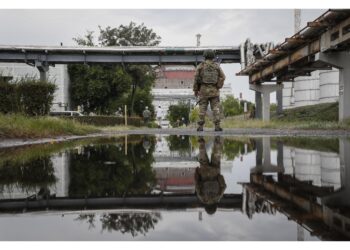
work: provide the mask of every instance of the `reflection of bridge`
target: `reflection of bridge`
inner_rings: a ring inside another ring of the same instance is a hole
[[[106,209],[111,208],[115,209],[119,208],[132,209],[155,209],[164,208],[170,210],[177,209],[205,207],[199,200],[196,195],[187,194],[185,195],[165,195],[151,195],[123,197],[113,197],[91,198],[53,198],[37,200],[22,199],[4,200],[0,201],[0,212],[10,211],[9,212],[17,211],[19,212],[35,210],[46,210],[50,209],[61,210],[66,210],[68,209],[73,210],[96,209]],[[219,208],[231,208],[234,210],[241,210],[242,196],[237,194],[225,194],[220,201],[218,205]]]
[[[344,138],[339,139],[340,172],[341,188],[335,191],[336,186],[324,185],[319,186],[320,183],[315,183],[306,176],[301,180],[295,178],[295,173],[285,173],[283,162],[283,143],[277,143],[277,166],[271,165],[270,158],[270,138],[264,138],[265,143],[261,144],[268,147],[264,147],[259,151],[264,151],[264,162],[262,159],[262,153],[258,153],[259,145],[259,138],[257,142],[257,167],[252,169],[249,183],[243,183],[244,192],[242,210],[247,213],[250,218],[257,209],[257,197],[286,215],[311,232],[324,239],[331,239],[340,235],[331,234],[329,228],[337,232],[346,237],[350,237],[350,221],[349,212],[350,204],[349,200],[350,194],[350,154],[350,143],[348,139]],[[277,178],[273,178],[273,174],[277,174]],[[322,171],[329,171],[327,168]],[[266,206],[265,203],[260,206]],[[337,166],[333,166],[332,170]]]

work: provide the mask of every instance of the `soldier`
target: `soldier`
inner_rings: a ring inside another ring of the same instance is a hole
[[[148,106],[146,106],[144,111],[143,112],[143,116],[145,125],[148,125],[151,115],[151,113],[148,108]]]
[[[119,107],[115,114],[117,117],[123,117],[123,113],[121,108]]]
[[[220,168],[222,152],[222,145],[221,138],[219,136],[215,137],[215,138],[210,162],[206,150],[205,141],[203,137],[199,137],[199,155],[198,159],[200,164],[200,166],[196,168],[195,172],[196,192],[197,196],[201,202],[205,203],[205,209],[208,214],[212,214],[216,212],[217,205],[223,195],[226,188],[226,184],[224,178],[220,173]]]
[[[213,50],[206,50],[203,54],[205,61],[199,64],[196,70],[193,88],[194,94],[197,97],[199,97],[199,107],[200,111],[197,131],[203,131],[203,127],[205,122],[205,116],[209,102],[213,113],[213,118],[215,126],[215,131],[222,131],[222,128],[220,126],[220,97],[219,99],[220,90],[224,84],[225,76],[220,66],[212,60],[215,58],[215,54]]]

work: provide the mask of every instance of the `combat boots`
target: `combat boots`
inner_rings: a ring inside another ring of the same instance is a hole
[[[200,121],[199,120],[197,130],[198,132],[202,132],[203,130],[204,122]]]

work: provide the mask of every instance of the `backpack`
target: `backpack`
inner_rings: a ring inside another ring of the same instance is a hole
[[[215,64],[213,63],[209,63],[205,62],[203,65],[202,71],[201,74],[202,82],[206,84],[211,84],[216,85],[218,81],[219,77],[219,72]]]

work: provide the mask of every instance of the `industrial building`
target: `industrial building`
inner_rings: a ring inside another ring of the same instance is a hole
[[[194,106],[197,101],[195,97],[192,89],[194,80],[195,70],[195,66],[185,65],[168,65],[159,67],[156,71],[157,76],[153,90],[152,88],[152,93],[154,97],[153,105],[156,107],[161,107],[163,120],[166,116],[169,106],[178,104],[179,102],[183,102],[189,105]],[[230,83],[226,83],[220,91],[220,97],[224,100],[228,95],[232,95],[232,91]]]

